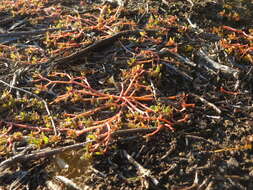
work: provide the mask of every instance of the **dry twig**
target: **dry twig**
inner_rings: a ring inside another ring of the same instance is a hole
[[[28,161],[35,160],[42,158],[48,157],[62,152],[69,150],[77,149],[82,147],[90,143],[95,142],[91,140],[92,141],[88,141],[81,143],[76,144],[63,147],[52,149],[48,150],[48,148],[43,150],[37,151],[26,155],[22,154],[24,153],[16,155],[0,163],[0,169],[2,168],[9,167],[12,165],[22,162]]]
[[[0,36],[1,38],[6,37],[6,38],[13,37],[22,37],[26,36],[27,37],[32,37],[30,36],[35,35],[42,34],[48,32],[52,32],[62,30],[68,31],[72,31],[73,30],[68,30],[65,28],[50,28],[48,29],[43,29],[39,30],[27,31],[18,32],[6,33],[1,33]]]
[[[70,65],[87,56],[88,54],[89,53],[93,51],[97,51],[102,48],[104,48],[112,44],[117,40],[122,37],[126,36],[135,35],[140,35],[138,34],[142,31],[140,30],[136,30],[132,31],[130,30],[126,30],[128,31],[123,31],[106,38],[95,42],[87,47],[84,48],[79,51],[72,54],[66,57],[56,60],[54,64],[53,62],[53,67],[57,68],[61,68],[67,65]]]
[[[194,97],[195,97],[205,104],[212,108],[219,114],[223,113],[221,111],[217,106],[203,98],[204,97],[201,97],[195,94],[190,94]]]
[[[135,166],[139,173],[140,173],[141,177],[146,178],[147,178],[151,179],[152,183],[156,186],[160,183],[159,182],[156,178],[152,176],[151,171],[147,169],[142,166],[130,155],[124,150],[123,151],[124,156],[128,159],[129,162]]]
[[[232,68],[228,66],[220,64],[221,63],[216,62],[209,58],[207,54],[202,50],[200,49],[197,53],[197,55],[201,58],[205,60],[206,61],[200,61],[199,64],[206,66],[210,69],[211,69],[215,72],[217,71],[221,71],[223,73],[228,74],[232,74],[236,79],[238,76],[238,70]]]

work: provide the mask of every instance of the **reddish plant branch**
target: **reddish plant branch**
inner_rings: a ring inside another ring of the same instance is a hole
[[[72,129],[66,130],[69,134],[73,133],[77,136],[79,136],[86,133],[95,131],[101,141],[93,147],[95,151],[101,145],[107,146],[111,138],[111,133],[119,129],[122,117],[126,117],[129,112],[132,113],[133,118],[125,118],[130,119],[129,122],[139,122],[141,126],[145,126],[148,122],[158,123],[157,128],[154,132],[147,136],[151,136],[155,134],[165,127],[174,130],[173,125],[180,123],[185,122],[190,118],[185,114],[183,118],[176,121],[173,120],[173,112],[169,113],[157,112],[150,108],[145,102],[150,103],[155,103],[156,99],[153,94],[152,88],[141,83],[142,77],[145,72],[144,69],[132,70],[127,77],[128,79],[121,83],[121,90],[119,94],[105,93],[92,88],[85,76],[77,77],[73,77],[66,73],[54,73],[49,76],[52,77],[56,77],[67,78],[67,80],[52,80],[37,74],[38,79],[33,82],[47,82],[41,89],[48,89],[49,86],[54,85],[69,85],[69,89],[63,94],[58,96],[51,104],[54,104],[76,97],[76,101],[81,102],[90,102],[92,106],[94,101],[98,101],[95,107],[87,111],[76,114],[64,114],[64,116],[71,117],[71,120],[81,120],[86,117],[94,117],[97,119],[95,114],[97,114],[103,110],[109,110],[112,116],[108,118],[95,121],[90,121],[88,128],[82,124],[79,125],[80,130]],[[161,97],[162,100],[174,100],[178,102],[183,111],[189,107],[193,107],[196,105],[186,103],[188,95],[182,94],[177,96],[165,97]],[[181,111],[176,109],[174,110],[179,112]],[[70,101],[75,102],[73,99]]]

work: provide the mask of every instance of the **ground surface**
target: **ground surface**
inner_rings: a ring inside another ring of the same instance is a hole
[[[111,2],[68,0],[28,0],[2,0],[0,7],[0,146],[0,189],[118,189],[179,189],[183,190],[198,189],[253,189],[253,158],[252,153],[253,131],[253,57],[253,3],[249,0],[232,0],[228,2],[202,1],[167,1],[141,0],[125,2]]]

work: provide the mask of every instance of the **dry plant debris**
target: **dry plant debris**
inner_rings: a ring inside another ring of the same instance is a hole
[[[26,185],[31,189],[63,189],[69,184],[76,189],[113,189],[118,188],[127,189],[252,189],[252,140],[253,110],[252,106],[253,80],[253,43],[252,0],[213,1],[185,0],[174,1],[160,0],[99,1],[67,0],[2,0],[0,6],[0,171],[0,187],[8,189],[23,189]],[[51,156],[66,151],[65,160],[72,159],[73,166],[65,174],[62,168],[51,173],[61,173],[54,176],[49,174],[54,168],[54,160]],[[80,164],[80,156],[92,162],[79,172],[73,160],[77,158]],[[70,152],[84,146],[82,153]],[[37,179],[43,179],[40,184]],[[133,168],[126,160],[133,164]]]

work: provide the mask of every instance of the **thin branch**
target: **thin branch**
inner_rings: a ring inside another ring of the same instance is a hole
[[[24,152],[22,152],[9,158],[10,159],[5,160],[0,163],[0,170],[3,170],[3,168],[9,167],[14,164],[27,161],[36,160],[41,158],[45,158],[51,156],[52,156],[65,151],[77,149],[81,148],[89,143],[93,143],[97,141],[91,140],[89,141],[88,141],[71,145],[63,147],[53,149],[49,149],[47,148],[25,155]],[[111,135],[112,137],[117,136],[128,136],[131,134],[144,133],[148,133],[153,131],[157,128],[137,128],[135,129],[129,129],[119,130],[111,133]]]
[[[184,63],[190,66],[195,67],[197,66],[197,64],[193,62],[189,59],[186,57],[184,57],[178,54],[179,53],[172,52],[165,48],[164,48],[160,50],[158,54],[159,54],[160,58],[161,57],[169,56],[176,59],[180,62]]]
[[[4,33],[0,34],[0,36],[1,38],[6,37],[6,38],[9,37],[7,38],[12,37],[22,37],[24,36],[31,37],[31,35],[35,35],[42,34],[48,32],[52,32],[62,30],[64,30],[68,32],[72,31],[74,30],[69,30],[65,28],[53,28],[49,29],[51,28],[47,29],[36,30],[28,31],[15,32],[11,33]]]
[[[159,181],[155,178],[152,176],[151,171],[145,168],[141,165],[130,155],[124,150],[123,149],[123,153],[126,158],[127,158],[130,163],[134,165],[142,177],[151,179],[152,182],[156,187],[159,183]]]
[[[132,30],[126,30],[128,31],[123,31],[106,38],[101,40],[99,40],[89,46],[82,49],[81,50],[70,55],[59,59],[55,61],[52,66],[57,68],[60,67],[60,68],[65,65],[66,67],[66,63],[69,65],[87,56],[88,54],[89,53],[93,51],[98,51],[98,50],[107,46],[111,45],[120,38],[125,36],[134,35],[140,35],[138,34],[142,31],[140,30],[136,30],[130,31]]]
[[[64,183],[68,190],[69,189],[78,190],[82,190],[82,188],[81,188],[75,183],[71,180],[63,176],[56,176],[55,178],[63,183]]]
[[[24,153],[19,154],[12,157],[0,163],[0,169],[18,163],[26,161],[36,160],[42,158],[48,157],[65,151],[70,150],[77,149],[82,147],[89,143],[95,142],[94,140],[90,140],[85,142],[71,145],[63,147],[52,149],[48,150],[48,148],[43,150],[37,151],[33,153],[25,155],[24,154]]]
[[[204,51],[200,49],[197,53],[197,55],[201,58],[205,60],[206,61],[200,61],[199,64],[203,65],[208,67],[214,71],[221,71],[222,73],[229,74],[233,74],[233,76],[237,78],[238,74],[238,70],[237,70],[225,65],[223,65],[215,61],[214,61],[210,58],[208,56]]]
[[[180,75],[187,80],[191,82],[192,80],[193,82],[193,78],[184,72],[177,69],[177,68],[170,64],[165,62],[160,62],[163,64],[167,66],[167,68],[171,70],[179,75]]]
[[[222,111],[215,105],[212,103],[208,101],[202,97],[199,96],[195,94],[190,94],[195,97],[205,104],[212,108],[219,114],[221,114]]]

